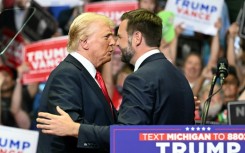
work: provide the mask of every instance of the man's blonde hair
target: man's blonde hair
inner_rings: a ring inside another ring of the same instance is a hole
[[[114,24],[112,20],[106,16],[94,13],[89,12],[87,13],[83,13],[77,17],[75,18],[70,27],[68,37],[68,43],[67,48],[68,52],[72,52],[77,50],[78,46],[80,40],[84,40],[93,33],[92,32],[90,29],[91,25],[91,24],[100,21],[102,21],[109,25],[112,29],[114,28]]]

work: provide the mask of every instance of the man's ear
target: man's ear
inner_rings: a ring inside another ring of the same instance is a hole
[[[138,46],[141,44],[142,40],[142,33],[138,31],[136,31],[135,33],[134,31],[133,38],[134,41],[137,47]]]
[[[80,43],[79,44],[84,50],[88,50],[89,49],[89,45],[87,39],[81,40],[80,38]]]

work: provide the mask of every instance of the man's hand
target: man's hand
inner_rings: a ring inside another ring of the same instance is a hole
[[[231,38],[235,38],[236,34],[237,35],[239,31],[239,25],[235,22],[233,23],[232,23],[228,30],[228,36]]]
[[[43,133],[48,134],[50,134],[60,136],[71,136],[78,137],[78,133],[80,125],[79,123],[75,123],[66,112],[62,110],[58,105],[56,108],[58,112],[61,115],[56,115],[44,112],[39,112],[38,114],[38,118],[35,120],[38,122],[37,127],[41,129]]]

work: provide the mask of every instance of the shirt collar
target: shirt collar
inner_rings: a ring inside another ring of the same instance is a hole
[[[71,52],[70,55],[77,59],[85,68],[93,78],[95,78],[96,72],[96,70],[93,64],[87,59],[80,54],[76,52]]]
[[[155,49],[147,52],[137,59],[136,64],[135,62],[134,72],[138,70],[139,67],[145,59],[154,54],[159,53],[161,52],[157,49]]]

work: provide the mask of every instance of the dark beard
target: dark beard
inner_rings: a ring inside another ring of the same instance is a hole
[[[124,48],[120,48],[122,54],[121,57],[121,61],[126,63],[130,64],[130,62],[135,53],[132,48],[132,44],[129,40],[128,42],[128,47]]]
[[[128,50],[127,49],[123,50],[125,49],[120,50],[122,51],[121,61],[125,63],[131,64],[130,63],[130,62],[133,56],[133,52],[128,52]]]

